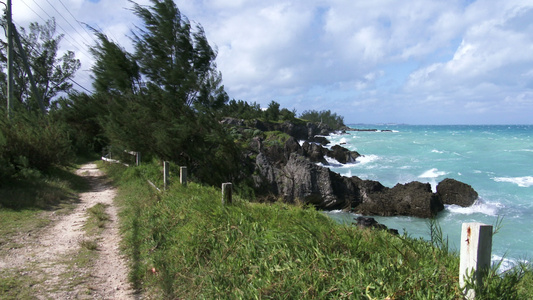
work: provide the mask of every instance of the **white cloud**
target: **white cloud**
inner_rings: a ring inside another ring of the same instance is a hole
[[[468,113],[477,114],[476,122],[504,122],[505,117],[510,120],[526,120],[525,115],[533,113],[530,103],[533,86],[533,3],[529,0],[434,1],[430,0],[395,1],[389,0],[364,1],[342,0],[278,0],[262,1],[240,0],[205,0],[201,1],[175,0],[182,13],[205,28],[207,38],[218,50],[217,65],[223,76],[225,86],[231,97],[266,104],[272,100],[278,101],[285,107],[299,109],[338,109],[347,121],[361,119],[358,113],[366,104],[365,118],[375,117],[376,121],[387,122],[386,118],[416,123],[438,119],[443,116],[456,120]],[[78,20],[99,28],[130,51],[131,45],[128,35],[138,20],[129,9],[132,5],[125,0],[91,2],[87,0],[62,0]],[[41,20],[21,2],[15,0],[14,9],[16,20],[22,24]],[[36,0],[50,15],[56,15],[46,0]],[[57,16],[57,21],[76,39],[83,39],[70,30],[68,25]],[[91,59],[80,52],[84,70],[89,70]],[[47,18],[32,1],[25,1],[39,14]],[[495,114],[494,110],[505,111],[514,118]],[[74,22],[60,4],[55,7]],[[73,48],[66,41],[63,49]],[[140,4],[149,4],[149,0],[142,0]],[[90,38],[85,32],[81,32],[85,39]],[[408,71],[403,67],[393,66],[409,65]]]

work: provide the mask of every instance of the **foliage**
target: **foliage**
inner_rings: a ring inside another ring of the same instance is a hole
[[[36,84],[40,97],[42,98],[45,109],[49,108],[53,98],[62,93],[67,93],[71,91],[73,85],[68,81],[73,78],[75,73],[80,67],[80,62],[72,51],[67,51],[61,56],[59,56],[59,45],[63,37],[63,34],[56,34],[56,26],[55,19],[50,19],[43,25],[36,23],[31,23],[28,32],[22,27],[20,31],[20,39]],[[17,46],[14,49],[15,56],[14,61],[14,96],[26,109],[35,111],[39,109],[37,100],[31,91],[29,78],[23,63],[22,56]],[[0,68],[1,77],[6,78],[4,71],[7,67],[7,60],[6,56],[7,46],[7,42],[1,41],[0,50],[1,65]],[[3,79],[0,83],[0,89],[2,92],[0,98],[6,101],[7,89],[6,83]],[[3,18],[1,26],[6,27],[6,22]]]
[[[94,97],[84,93],[72,93],[67,97],[62,97],[57,100],[52,107],[49,113],[50,117],[57,123],[62,125],[70,139],[74,150],[79,155],[89,155],[92,153],[100,153],[103,147],[108,144],[108,140],[104,133],[100,120],[107,113],[106,104],[103,97]]]
[[[88,110],[91,116],[96,113],[99,126],[106,140],[116,149],[141,152],[145,156],[154,156],[188,167],[192,176],[206,183],[215,185],[235,179],[240,173],[239,169],[240,153],[224,128],[218,123],[219,111],[228,100],[215,65],[216,52],[210,47],[203,30],[198,24],[194,31],[187,18],[183,16],[172,0],[152,0],[149,7],[133,3],[133,11],[142,21],[133,36],[135,54],[130,54],[102,34],[95,31],[98,41],[91,51],[95,57],[96,61],[93,71],[96,92],[89,106],[101,105],[106,110],[88,109],[84,106],[75,107],[76,99],[71,106],[67,103],[66,107],[75,109],[69,115],[75,116]],[[91,126],[95,131],[99,132],[97,126]]]
[[[344,117],[331,112],[330,110],[317,111],[315,110],[305,110],[300,116],[301,119],[304,119],[309,121],[328,125],[331,129],[339,129],[344,126],[345,126],[344,121]]]
[[[5,179],[16,177],[20,178],[40,176],[40,172],[46,172],[51,167],[55,165],[67,165],[73,157],[70,140],[67,134],[63,129],[61,125],[53,122],[44,116],[40,117],[19,110],[11,120],[4,117],[0,118],[0,182],[4,182]]]
[[[201,26],[197,24],[195,32],[187,18],[183,16],[172,0],[151,0],[151,7],[146,7],[133,2],[133,12],[142,20],[144,27],[138,27],[138,33],[134,33],[135,57],[139,64],[141,73],[148,79],[147,85],[148,91],[160,90],[165,100],[178,102],[175,105],[196,106],[214,109],[218,109],[228,100],[224,89],[220,85],[222,76],[217,72],[215,63],[216,53],[210,46],[205,36],[205,32]]]
[[[259,104],[254,102],[255,103],[249,104],[248,102],[241,100],[236,101],[235,99],[232,99],[223,107],[222,112],[223,116],[228,117],[232,117],[234,118],[247,120],[256,119],[262,117],[263,113]]]
[[[280,104],[274,101],[271,101],[267,109],[265,110],[264,115],[264,119],[268,121],[278,121],[280,118]]]
[[[140,69],[131,54],[114,42],[110,41],[106,35],[98,31],[93,30],[98,40],[96,45],[89,49],[95,59],[95,63],[92,68],[93,76],[93,87],[97,93],[104,93],[116,95],[123,95],[134,94],[140,90]]]

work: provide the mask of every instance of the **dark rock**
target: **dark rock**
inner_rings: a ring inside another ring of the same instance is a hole
[[[245,124],[244,120],[240,119],[239,119],[228,117],[224,118],[220,121],[220,124],[235,126],[244,126]]]
[[[358,189],[349,179],[329,170],[328,168],[321,167],[313,163],[304,157],[295,153],[292,153],[286,165],[281,171],[278,183],[280,193],[286,201],[291,202],[301,201],[315,205],[318,209],[350,209],[353,200],[359,193]]]
[[[361,179],[357,177],[344,177],[316,163],[328,164],[324,156],[329,156],[342,163],[354,162],[360,153],[335,145],[330,150],[316,143],[305,142],[301,147],[298,141],[303,137],[314,137],[326,129],[316,124],[310,123],[306,124],[274,123],[255,121],[256,128],[264,128],[269,131],[287,132],[294,135],[288,139],[286,135],[271,135],[265,140],[261,137],[254,138],[250,144],[249,159],[254,161],[252,177],[256,192],[260,199],[281,199],[290,203],[302,202],[311,204],[323,210],[343,209],[366,215],[392,216],[399,215],[427,218],[434,216],[444,208],[443,203],[469,206],[477,199],[477,194],[469,185],[450,179],[443,180],[437,188],[437,193],[432,193],[430,184],[417,182],[402,184],[389,188],[376,181]]]
[[[336,160],[340,163],[344,164],[349,163],[353,163],[357,160],[355,159],[361,155],[359,153],[355,151],[351,151],[343,147],[338,145],[334,145],[326,155]]]
[[[320,145],[313,143],[305,142],[302,146],[303,154],[305,157],[309,158],[311,162],[326,164],[327,164],[327,162],[324,158],[328,151],[328,150]]]
[[[465,207],[471,206],[478,198],[478,193],[469,185],[454,179],[446,178],[437,185],[437,194],[443,204],[453,204]]]
[[[425,218],[433,217],[444,208],[438,197],[431,191],[431,187],[429,183],[412,182],[405,184],[398,184],[392,188],[384,187],[376,181],[365,181],[357,178],[352,180],[359,182],[362,203],[354,208],[354,212],[366,215],[375,215],[388,216],[401,215]]]
[[[316,143],[320,144],[324,146],[330,143],[330,142],[326,137],[322,136],[313,136],[308,139],[309,142]]]
[[[366,217],[360,216],[356,218],[355,217],[356,222],[355,225],[356,225],[360,228],[374,228],[382,230],[386,230],[390,233],[397,235],[399,234],[398,230],[394,229],[389,229],[386,225],[378,223],[374,218],[370,217]]]

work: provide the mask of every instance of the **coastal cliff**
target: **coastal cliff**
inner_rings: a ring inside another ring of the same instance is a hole
[[[437,187],[437,192],[433,193],[429,183],[413,182],[402,184],[389,188],[376,181],[360,179],[356,176],[346,177],[334,172],[323,166],[328,164],[327,156],[342,164],[355,163],[360,154],[336,144],[329,149],[324,147],[328,142],[325,137],[333,131],[325,126],[312,123],[275,123],[256,121],[247,124],[243,121],[230,119],[224,121],[243,130],[252,124],[254,130],[271,133],[257,135],[250,140],[247,152],[253,166],[253,185],[258,197],[267,200],[282,200],[289,203],[303,202],[324,210],[346,210],[365,215],[393,216],[398,215],[431,218],[444,209],[444,204],[455,204],[463,206],[472,205],[478,196],[471,186],[453,179],[444,179]]]

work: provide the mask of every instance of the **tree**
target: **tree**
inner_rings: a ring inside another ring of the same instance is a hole
[[[240,151],[224,128],[218,121],[219,111],[228,100],[214,61],[217,53],[210,47],[200,24],[193,30],[187,18],[182,15],[172,0],[151,0],[151,6],[141,6],[133,1],[133,12],[140,17],[142,23],[133,34],[135,53],[131,55],[118,45],[108,40],[106,36],[97,32],[98,43],[91,49],[96,61],[92,70],[97,92],[92,98],[95,105],[105,104],[105,111],[98,118],[105,136],[113,147],[144,152],[143,156],[153,156],[188,166],[192,174],[205,183],[217,185],[225,181],[232,181],[240,172]],[[85,112],[85,102],[76,100],[67,106]]]
[[[58,56],[59,45],[63,37],[62,33],[57,36],[55,19],[50,19],[43,26],[36,23],[31,23],[28,32],[22,27],[19,36],[25,53],[45,108],[48,109],[53,99],[61,93],[67,93],[71,91],[73,85],[69,81],[73,78],[75,73],[80,67],[80,61],[75,58],[74,52],[70,51],[65,52],[62,56]],[[14,52],[15,54],[14,65],[15,98],[29,110],[37,110],[38,106],[37,101],[31,91],[29,78],[23,63],[22,57],[19,49],[15,47]],[[1,41],[0,47],[1,71],[2,75],[0,77],[5,77],[5,71],[7,67],[6,53],[7,49],[7,42]],[[3,92],[1,97],[5,97],[7,93],[7,87],[4,80],[0,84],[0,88]],[[6,22],[3,18],[1,26],[6,27]]]
[[[134,33],[135,57],[139,64],[141,72],[148,80],[147,85],[149,90],[159,89],[164,92],[167,100],[178,101],[182,105],[191,107],[192,105],[216,108],[227,102],[228,98],[221,84],[221,74],[217,72],[215,63],[216,53],[209,44],[202,27],[197,24],[195,32],[186,17],[182,15],[173,0],[151,0],[152,6],[148,7],[142,6],[132,1],[133,5],[133,12],[143,21],[144,27],[138,27],[138,33]]]
[[[338,129],[345,126],[344,121],[344,117],[331,112],[330,110],[317,111],[315,110],[305,110],[300,116],[300,118],[308,121],[313,122],[320,123],[328,125],[331,129]]]
[[[264,114],[266,121],[278,121],[280,117],[280,104],[274,101],[271,101],[271,102],[266,110]]]
[[[95,59],[95,63],[92,68],[93,76],[93,83],[96,93],[104,93],[121,95],[130,94],[134,94],[140,90],[140,68],[131,55],[117,44],[109,40],[106,35],[98,31],[93,30],[98,40],[98,44],[89,49]]]

